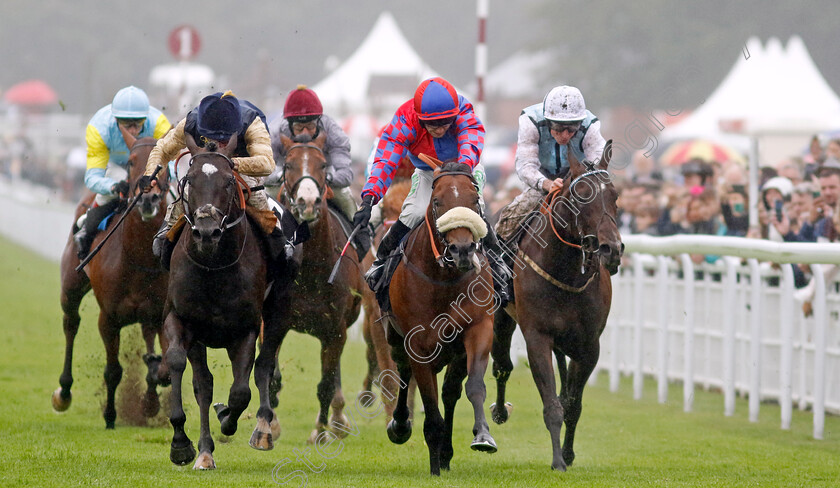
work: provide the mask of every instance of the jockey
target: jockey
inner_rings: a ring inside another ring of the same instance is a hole
[[[563,85],[552,88],[543,101],[525,108],[519,118],[519,127],[515,163],[518,176],[528,186],[528,190],[518,196],[502,210],[496,229],[502,239],[507,240],[515,233],[521,221],[539,202],[547,193],[561,189],[563,185],[562,177],[569,168],[568,151],[572,151],[578,161],[599,161],[607,143],[600,133],[600,120],[586,109],[584,99],[578,88]]]
[[[479,160],[484,143],[484,127],[475,114],[469,101],[459,95],[451,84],[442,78],[436,77],[422,82],[416,90],[414,97],[399,107],[392,120],[384,129],[376,149],[371,173],[361,192],[362,203],[354,218],[354,224],[366,227],[370,219],[372,206],[383,197],[402,158],[407,156],[415,168],[412,177],[412,188],[403,205],[399,219],[388,231],[380,243],[375,261],[365,277],[370,287],[378,292],[387,286],[388,277],[382,280],[386,260],[409,231],[423,221],[430,199],[433,180],[432,168],[421,161],[417,155],[426,154],[443,161],[456,160],[471,167],[479,188],[480,207],[485,208],[481,192],[486,178],[484,169]],[[494,286],[503,304],[507,302],[506,283],[509,272],[500,258],[498,243],[490,225],[483,245],[490,251],[487,255],[494,277]]]
[[[139,184],[143,188],[151,187],[151,176],[156,167],[176,158],[180,152],[187,147],[187,136],[191,137],[199,147],[214,151],[236,141],[236,145],[232,158],[236,170],[250,188],[261,186],[263,178],[270,174],[274,167],[269,135],[263,112],[248,101],[237,99],[231,91],[208,95],[176,125],[175,129],[158,141],[149,156],[145,173]],[[273,260],[285,251],[287,241],[279,227],[280,223],[271,209],[264,189],[251,191],[247,204],[259,211],[263,231],[270,225],[272,229],[269,241]],[[174,236],[167,236],[169,232],[184,215],[183,200],[179,199],[169,206],[164,222],[154,239],[153,250],[166,268],[174,245]]]
[[[297,142],[308,142],[315,139],[323,131],[326,135],[324,151],[328,167],[327,172],[327,183],[333,191],[332,201],[350,221],[356,210],[356,205],[349,187],[353,180],[353,172],[351,167],[350,142],[348,137],[336,121],[323,113],[322,105],[316,93],[304,85],[298,85],[296,89],[290,92],[285,101],[283,117],[275,120],[269,127],[271,142],[275,163],[281,170],[285,162],[285,147],[282,142],[281,134]],[[356,243],[364,254],[370,246],[369,236],[356,237]]]
[[[88,253],[101,221],[115,210],[119,202],[119,195],[127,195],[129,189],[126,180],[128,173],[126,167],[130,152],[125,139],[125,133],[136,139],[144,137],[160,138],[171,128],[171,124],[159,109],[150,106],[148,98],[144,91],[134,86],[128,86],[118,91],[110,104],[98,110],[88,123],[86,131],[87,157],[87,167],[84,178],[85,186],[97,195],[90,209],[78,220],[79,231],[73,236],[78,249],[79,260],[83,260]]]

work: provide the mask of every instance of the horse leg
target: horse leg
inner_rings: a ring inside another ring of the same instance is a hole
[[[173,435],[170,451],[170,461],[177,465],[184,465],[192,461],[195,457],[196,453],[191,441],[185,432],[184,427],[186,419],[182,401],[182,380],[187,360],[186,347],[191,339],[180,321],[171,311],[164,322],[164,332],[168,341],[168,347],[164,354],[166,364],[169,365],[172,390],[170,396],[170,422],[173,428]]]
[[[464,365],[468,377],[465,387],[467,397],[474,409],[474,425],[473,430],[474,438],[471,444],[471,449],[484,452],[493,453],[497,451],[497,446],[489,431],[489,427],[484,412],[484,402],[486,398],[486,387],[484,381],[484,376],[486,372],[489,356],[493,343],[493,334],[489,317],[465,330],[464,335],[464,342],[466,353],[466,358]]]
[[[373,381],[378,376],[379,372],[376,350],[371,333],[373,319],[368,315],[372,312],[371,307],[365,306],[365,317],[363,323],[363,338],[366,344],[365,355],[368,368],[366,375],[363,381],[363,391],[358,394],[361,395],[368,391],[372,391]]]
[[[194,342],[187,352],[188,357],[193,371],[193,389],[199,407],[200,419],[200,435],[198,443],[199,454],[192,469],[215,469],[216,466],[212,455],[215,446],[210,432],[209,411],[213,393],[213,377],[207,365],[206,347],[198,343]]]
[[[556,386],[552,362],[553,338],[547,335],[523,330],[523,332],[529,332],[525,336],[529,361],[533,378],[542,399],[544,422],[550,434],[553,454],[552,469],[566,471],[566,464],[562,458],[561,453],[560,434],[564,418],[563,408],[557,395]]]
[[[332,413],[329,420],[330,425],[334,433],[340,437],[346,437],[348,430],[340,428],[336,431],[335,426],[340,425],[343,427],[349,427],[349,421],[343,411],[346,404],[345,398],[343,394],[341,383],[341,366],[339,361],[336,367],[336,371],[334,379],[335,388],[333,398],[331,402],[331,407]]]
[[[392,346],[392,356],[399,374],[401,382],[398,396],[394,410],[392,419],[387,423],[386,431],[390,441],[396,444],[404,444],[412,435],[411,410],[408,404],[411,384],[415,382],[412,377],[412,373],[406,352],[402,341],[397,340]]]
[[[247,407],[251,397],[249,382],[254,363],[254,354],[258,332],[252,332],[227,349],[232,368],[233,380],[229,393],[228,404],[217,403],[213,406],[221,425],[220,430],[223,435],[230,436],[236,432],[239,417]]]
[[[338,373],[338,366],[343,348],[346,341],[346,331],[341,331],[340,335],[327,342],[326,338],[321,340],[322,347],[321,352],[321,379],[317,386],[317,396],[319,403],[319,412],[316,421],[316,425],[311,434],[307,442],[312,445],[321,433],[327,429],[329,409],[334,397],[336,390],[336,385],[335,378]],[[341,438],[345,437],[348,434],[339,431],[334,433]],[[346,418],[341,420],[346,421]]]
[[[376,356],[377,369],[380,373],[387,370],[393,371],[397,371],[397,367],[391,356],[390,346],[387,341],[385,330],[379,323],[372,323],[370,335],[372,346]],[[381,395],[381,399],[383,403],[386,415],[386,422],[392,417],[396,403],[394,396]],[[380,386],[381,388],[386,389],[390,392],[397,390],[398,385],[394,379],[389,375],[385,375],[384,380]]]
[[[289,329],[287,328],[277,332],[278,337],[276,342],[277,346],[273,354],[273,365],[272,376],[270,379],[268,394],[271,408],[277,408],[279,405],[279,393],[282,388],[282,374],[279,365],[279,354],[282,343]],[[268,339],[268,334],[265,334],[266,338],[264,343],[259,353],[262,355],[262,349],[268,347],[266,344],[270,342]],[[266,349],[269,351],[272,349]]]
[[[253,448],[260,450],[271,450],[274,446],[273,441],[279,438],[281,429],[277,416],[272,406],[277,399],[281,378],[277,361],[280,345],[289,329],[276,332],[273,325],[280,317],[266,315],[264,340],[254,366],[254,380],[259,392],[260,406],[257,412],[257,424],[248,444]],[[273,390],[275,378],[277,382],[277,390]]]
[[[448,365],[442,386],[441,397],[444,407],[444,418],[445,430],[440,455],[440,465],[441,469],[450,470],[450,462],[454,454],[452,443],[453,422],[455,405],[461,396],[462,390],[462,383],[467,374],[466,357],[463,356],[456,359]]]
[[[157,386],[160,382],[158,378],[159,367],[162,362],[162,356],[155,354],[154,344],[157,333],[157,328],[147,322],[141,322],[141,328],[146,346],[146,352],[142,358],[147,367],[147,372],[146,379],[147,389],[143,399],[143,412],[145,417],[153,417],[159,412],[160,408],[159,398],[156,389]]]
[[[113,429],[115,426],[115,420],[117,415],[115,407],[115,392],[121,380],[123,371],[119,361],[120,329],[105,312],[100,312],[99,325],[100,335],[104,344],[106,352],[106,364],[104,372],[104,378],[106,386],[106,405],[103,414],[106,425],[106,429]]]
[[[512,317],[502,310],[497,312],[494,319],[494,336],[491,353],[493,360],[493,375],[496,379],[497,385],[497,399],[490,407],[492,419],[496,424],[501,424],[507,421],[513,408],[510,403],[505,402],[506,384],[513,369],[513,364],[510,357],[511,338],[515,330],[516,324]]]
[[[582,412],[582,396],[585,385],[595,366],[599,355],[596,342],[596,354],[588,356],[596,359],[592,361],[582,362],[570,360],[566,377],[562,382],[560,399],[564,412],[566,430],[562,450],[563,459],[567,465],[571,465],[575,457],[574,448],[574,439],[577,423]]]
[[[52,393],[52,407],[59,412],[66,411],[70,406],[72,400],[71,387],[73,383],[72,368],[73,349],[80,322],[79,308],[81,300],[90,289],[89,284],[80,288],[63,283],[61,297],[61,305],[63,312],[63,329],[65,337],[65,358],[62,373],[59,379],[60,387]]]
[[[430,474],[439,476],[441,464],[441,448],[443,443],[444,427],[444,420],[440,413],[438,405],[437,378],[428,364],[412,363],[412,370],[417,382],[425,410],[424,437],[429,450],[430,468]]]

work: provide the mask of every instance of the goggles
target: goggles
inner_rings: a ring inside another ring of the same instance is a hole
[[[549,121],[549,130],[558,133],[569,132],[573,134],[579,130],[581,126],[581,122],[571,122],[573,123],[565,122],[557,122]]]
[[[146,119],[144,118],[131,119],[125,118],[117,118],[117,124],[127,129],[135,128],[142,129]]]

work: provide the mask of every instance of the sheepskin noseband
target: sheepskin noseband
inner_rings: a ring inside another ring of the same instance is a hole
[[[471,231],[476,241],[485,237],[487,233],[487,229],[486,224],[479,214],[472,210],[466,207],[456,207],[449,210],[437,219],[436,225],[439,232],[443,235],[450,230],[461,227],[465,227]]]

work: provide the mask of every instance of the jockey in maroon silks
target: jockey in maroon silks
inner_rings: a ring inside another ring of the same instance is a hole
[[[423,81],[416,90],[413,98],[399,107],[390,123],[384,129],[375,152],[371,173],[361,193],[362,205],[354,217],[354,225],[367,227],[371,213],[371,207],[380,200],[391,184],[393,175],[403,157],[408,157],[415,167],[412,177],[412,187],[403,205],[400,217],[383,238],[377,251],[377,258],[365,277],[371,288],[378,292],[387,286],[390,276],[383,276],[386,260],[410,230],[423,221],[430,200],[433,178],[433,169],[418,158],[421,153],[445,162],[454,161],[468,165],[479,187],[480,206],[483,214],[484,203],[481,193],[486,180],[485,171],[479,160],[484,144],[484,126],[475,114],[470,102],[458,94],[452,85],[444,79],[438,77]],[[488,235],[482,240],[494,277],[494,287],[503,305],[507,300],[506,287],[509,271],[502,261],[499,245],[490,225]]]

